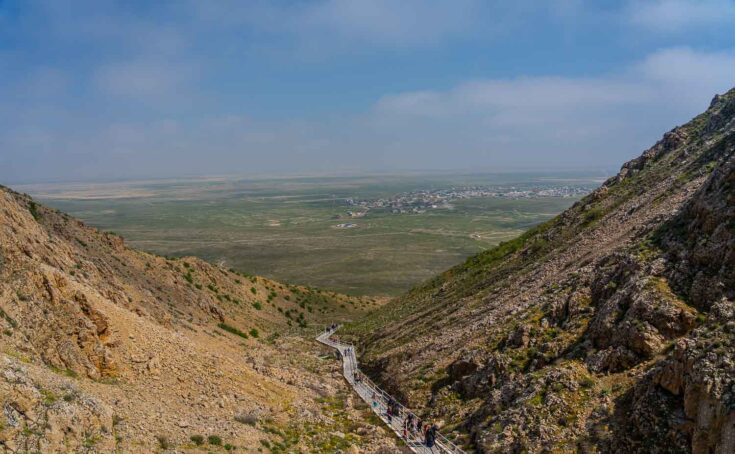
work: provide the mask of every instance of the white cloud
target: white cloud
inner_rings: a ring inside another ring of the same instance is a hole
[[[731,0],[663,0],[641,1],[636,0],[630,3],[628,14],[630,22],[645,29],[663,32],[675,32],[694,27],[704,26],[727,23],[735,23],[735,3]]]
[[[563,112],[577,112],[587,109],[606,109],[660,102],[661,96],[668,95],[667,104],[676,104],[679,109],[692,110],[706,105],[709,95],[729,89],[735,82],[735,53],[704,53],[685,48],[672,48],[653,53],[640,62],[619,73],[590,78],[545,76],[465,81],[446,91],[418,91],[387,95],[379,99],[374,107],[377,112],[404,115],[476,115],[493,114],[510,110],[531,113],[547,112],[551,115]]]
[[[666,130],[704,110],[714,94],[729,90],[735,83],[735,53],[704,53],[685,48],[673,48],[659,51],[617,73],[592,78],[562,77],[525,77],[466,81],[446,91],[421,91],[400,93],[383,96],[374,105],[372,121],[379,131],[389,131],[395,142],[406,149],[417,148],[438,153],[453,142],[462,152],[452,152],[455,159],[463,155],[469,165],[477,154],[491,156],[497,162],[518,162],[520,155],[536,163],[553,162],[548,153],[559,153],[558,162],[601,163],[610,164],[620,160],[622,156],[632,157]]]
[[[657,92],[664,96],[674,97],[673,101],[691,109],[704,105],[708,95],[730,89],[735,85],[735,52],[717,52],[707,53],[697,52],[687,48],[673,48],[657,52],[649,56],[635,68],[634,74],[640,74],[641,79],[655,87],[652,91]]]
[[[707,86],[735,83],[735,52],[698,52],[686,47],[665,49],[652,54],[645,59],[637,68],[643,76],[656,81],[670,83],[699,84]]]

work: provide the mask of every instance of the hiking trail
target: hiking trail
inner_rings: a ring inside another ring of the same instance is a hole
[[[360,379],[356,382],[355,375],[359,370],[354,346],[329,339],[340,326],[323,332],[315,339],[321,343],[337,350],[343,361],[343,374],[346,380],[357,394],[370,406],[373,411],[406,445],[414,453],[464,453],[464,451],[437,431],[435,444],[433,448],[426,447],[424,443],[424,437],[422,433],[409,433],[407,438],[403,434],[404,421],[408,414],[415,414],[398,402],[401,411],[399,416],[394,416],[389,420],[387,414],[387,405],[390,399],[397,401],[371,381],[364,373],[360,373]]]

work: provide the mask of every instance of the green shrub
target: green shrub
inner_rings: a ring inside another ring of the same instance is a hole
[[[201,435],[192,435],[190,438],[190,439],[194,444],[198,446],[202,445],[204,441],[204,437]]]
[[[262,308],[262,304],[259,302],[255,302],[254,304],[253,302],[253,307],[257,310],[261,310]]]
[[[34,201],[30,201],[29,204],[29,210],[31,214],[36,221],[38,221],[42,218],[38,210],[38,206]]]
[[[237,328],[226,324],[224,323],[220,323],[219,322],[218,327],[223,330],[231,333],[246,339],[248,338],[248,335]],[[256,337],[258,336],[253,336]]]
[[[249,332],[250,336],[254,337],[252,338],[257,338],[259,337],[259,333],[257,329],[256,328],[252,328]]]
[[[602,218],[607,213],[603,207],[596,207],[591,209],[590,209],[584,213],[583,218],[583,226],[588,226],[594,223],[598,220]]]
[[[209,435],[207,439],[209,444],[219,446],[222,444],[222,438],[216,435]]]

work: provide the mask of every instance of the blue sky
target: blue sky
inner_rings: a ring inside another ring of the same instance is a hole
[[[735,0],[578,1],[402,0],[197,1],[126,1],[0,0],[0,183],[166,177],[205,174],[324,173],[423,170],[615,169],[658,139],[667,130],[705,109],[713,95],[735,85]]]

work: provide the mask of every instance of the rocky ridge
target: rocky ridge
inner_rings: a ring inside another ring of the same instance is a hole
[[[561,215],[513,240],[478,255],[422,285],[346,330],[360,346],[370,374],[413,407],[425,408],[426,417],[438,420],[470,449],[480,452],[661,452],[729,453],[735,451],[735,318],[735,190],[735,90],[715,97],[706,112],[669,132],[641,156],[623,165],[619,173]]]

